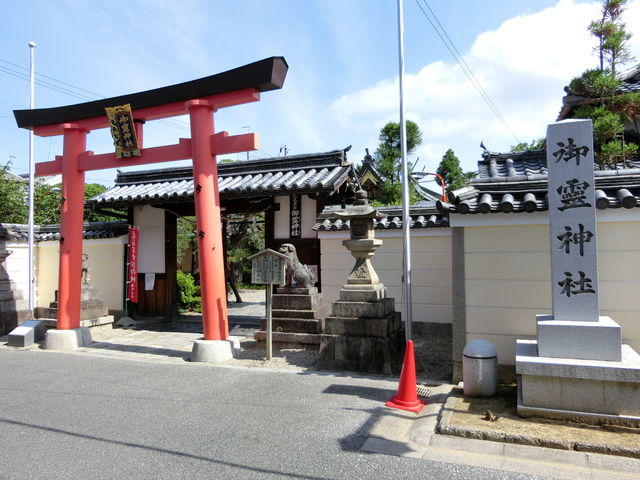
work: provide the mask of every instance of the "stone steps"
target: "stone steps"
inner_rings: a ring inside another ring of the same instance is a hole
[[[317,319],[322,318],[326,316],[326,312],[318,310],[294,310],[276,309],[272,309],[272,318],[287,318],[310,319]]]
[[[272,343],[278,347],[283,348],[287,346],[311,348],[319,349],[322,335],[318,334],[283,332],[272,332]],[[266,338],[267,332],[262,330],[255,332],[254,337],[258,342],[266,342]]]
[[[301,318],[272,318],[273,332],[307,333],[322,333],[323,322],[322,320]],[[262,318],[260,323],[261,327],[261,330],[266,330],[266,318]]]

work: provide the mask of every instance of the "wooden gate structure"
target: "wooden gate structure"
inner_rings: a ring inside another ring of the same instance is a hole
[[[19,128],[31,129],[39,137],[63,135],[63,154],[52,161],[36,163],[35,176],[62,174],[58,313],[57,330],[79,329],[80,323],[81,272],[85,171],[127,167],[146,164],[193,159],[194,195],[198,240],[204,340],[227,340],[228,328],[216,155],[254,150],[258,149],[258,136],[252,133],[228,137],[227,132],[214,133],[213,114],[220,108],[258,101],[262,92],[281,88],[289,68],[283,57],[272,57],[245,66],[200,79],[147,91],[84,103],[53,108],[13,111]],[[105,109],[130,104],[138,140],[139,156],[120,158],[114,153],[95,154],[86,150],[86,137],[91,131],[110,127]],[[145,121],[189,114],[191,138],[179,140],[177,144],[142,149],[143,126]]]

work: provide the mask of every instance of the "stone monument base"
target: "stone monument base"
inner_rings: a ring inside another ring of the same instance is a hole
[[[94,332],[105,330],[111,330],[113,327],[114,319],[114,315],[106,315],[96,318],[92,318],[84,319],[80,320],[80,328],[90,328]],[[46,319],[41,319],[45,325],[46,329],[55,329],[57,326],[57,319],[53,318],[44,318]]]
[[[53,329],[47,330],[45,336],[44,349],[48,350],[71,351],[75,350],[80,347],[86,346],[92,343],[91,335],[87,326],[74,329],[61,330]]]
[[[566,419],[595,424],[613,424],[640,427],[640,355],[627,345],[621,345],[621,361],[616,362],[610,361],[544,357],[538,354],[538,340],[517,340],[516,373],[518,377],[518,398],[517,409],[518,415],[525,417],[532,416],[559,419]]]
[[[319,369],[340,370],[390,375],[399,374],[402,368],[405,340],[404,330],[400,313],[395,311],[394,299],[385,297],[384,287],[380,285],[353,287],[347,284],[340,292],[340,299],[333,304],[332,316],[326,317],[324,333],[321,338],[319,364]],[[373,301],[369,300],[376,297],[380,299]]]
[[[597,360],[621,362],[621,327],[608,316],[600,316],[598,322],[580,321],[559,321],[554,319],[553,315],[536,315],[537,325],[538,353],[541,357],[570,358],[588,360]]]
[[[272,297],[272,341],[275,348],[297,347],[318,349],[321,341],[320,335],[323,330],[327,311],[322,295],[315,287],[304,288],[278,287]],[[260,343],[265,342],[267,333],[266,318],[261,318],[260,330],[254,333],[254,338]]]

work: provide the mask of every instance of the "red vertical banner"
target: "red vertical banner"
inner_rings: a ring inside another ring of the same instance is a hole
[[[130,227],[129,232],[129,246],[128,271],[127,299],[132,302],[137,303],[138,301],[138,251],[139,229],[134,227]]]

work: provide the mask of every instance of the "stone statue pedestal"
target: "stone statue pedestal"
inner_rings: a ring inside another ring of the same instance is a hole
[[[102,301],[96,298],[97,293],[96,289],[92,287],[90,283],[83,283],[81,289],[80,320],[80,327],[88,327],[94,329],[98,328],[112,330],[114,319],[113,315],[108,315],[108,310]],[[57,290],[56,293],[56,300],[50,303],[48,308],[39,309],[39,316],[44,318],[44,322],[47,328],[57,328],[58,307],[57,298]]]
[[[2,249],[0,252],[0,336],[6,335],[30,317],[28,300],[23,297],[22,291],[16,289],[16,285],[9,279],[4,263],[5,259],[13,252]]]
[[[350,371],[391,375],[401,373],[404,348],[404,330],[400,313],[395,311],[395,299],[386,297],[386,290],[381,283],[369,288],[359,287],[355,289],[350,285],[345,285],[340,291],[340,299],[333,304],[332,315],[326,318],[324,332],[321,339],[319,365],[321,369]]]
[[[323,330],[327,309],[324,303],[322,295],[315,287],[277,287],[276,293],[272,295],[272,318],[273,330],[272,339],[273,343],[280,347],[289,346],[299,346],[319,348],[321,339],[320,335]],[[263,343],[266,339],[266,318],[262,318],[260,330],[255,333],[255,339]]]

